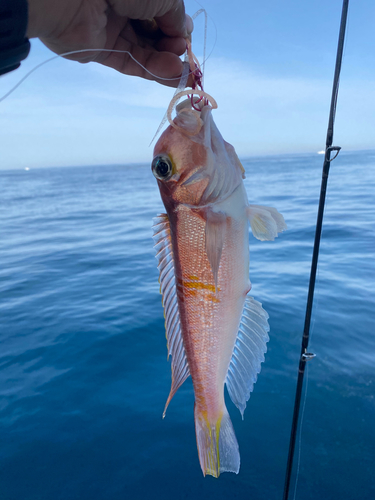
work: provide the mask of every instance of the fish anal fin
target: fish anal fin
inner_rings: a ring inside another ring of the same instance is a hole
[[[256,205],[249,205],[247,208],[247,214],[253,234],[256,238],[262,241],[271,241],[275,239],[280,232],[284,231],[287,227],[284,218],[275,208]]]
[[[206,253],[212,270],[216,289],[217,287],[218,274],[221,256],[225,237],[226,223],[227,216],[223,213],[219,212],[215,212],[211,210],[207,210],[206,215],[205,242]]]
[[[242,417],[248,400],[252,391],[258,375],[261,369],[261,364],[264,360],[264,355],[267,350],[267,343],[269,339],[268,333],[269,329],[268,320],[268,315],[260,303],[251,297],[247,295],[240,323],[239,330],[233,351],[225,382],[227,386],[228,392],[233,402],[240,410]]]
[[[190,374],[183,343],[177,298],[172,241],[169,220],[167,214],[162,214],[154,219],[153,232],[154,246],[157,251],[156,257],[158,261],[160,288],[164,310],[168,355],[172,355],[172,382],[170,391],[163,415],[164,418],[168,404],[178,389]]]

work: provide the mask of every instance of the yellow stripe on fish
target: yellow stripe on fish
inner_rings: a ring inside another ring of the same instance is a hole
[[[204,293],[204,299],[215,303],[219,303],[220,299],[218,298],[217,293],[220,289],[215,290],[215,285],[207,283],[201,282],[198,278],[194,276],[190,276],[191,279],[196,279],[196,281],[185,280],[177,279],[177,286],[183,289],[185,294],[191,297],[193,297],[197,295],[199,291],[207,291],[211,293]]]

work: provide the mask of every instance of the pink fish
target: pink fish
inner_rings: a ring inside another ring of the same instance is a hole
[[[244,170],[233,147],[224,141],[212,118],[212,109],[216,107],[215,101],[201,90],[193,92],[206,99],[198,101],[185,100],[176,108],[177,116],[162,135],[155,146],[152,170],[157,180],[163,202],[167,213],[158,216],[153,227],[164,310],[168,351],[172,358],[172,385],[163,416],[172,397],[188,376],[192,376],[195,398],[194,414],[199,459],[203,473],[218,477],[222,471],[239,472],[240,458],[238,444],[224,400],[224,384],[226,384],[231,399],[243,414],[264,358],[269,329],[268,316],[261,304],[248,295],[251,288],[249,277],[249,222],[255,237],[261,240],[272,240],[286,228],[283,216],[274,208],[249,205],[243,182]],[[189,92],[184,90],[174,100]]]

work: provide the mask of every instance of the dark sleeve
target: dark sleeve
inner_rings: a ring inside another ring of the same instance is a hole
[[[30,50],[30,45],[29,41],[25,36],[27,28],[28,16],[28,5],[27,0],[0,0],[0,75],[14,70],[20,66],[20,61],[24,60],[28,55]]]

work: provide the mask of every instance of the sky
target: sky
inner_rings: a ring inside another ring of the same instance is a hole
[[[216,99],[219,108],[214,111],[214,118],[224,138],[233,145],[240,157],[315,152],[324,149],[342,4],[342,0],[238,0],[222,2],[216,0],[188,1],[184,3],[190,16],[203,6],[209,15],[205,77],[205,90]],[[81,64],[59,58],[36,70],[16,91],[0,104],[0,169],[119,164],[151,161],[153,148],[149,145],[164,115],[174,91],[159,84],[120,74],[113,70],[95,63]],[[371,0],[350,0],[348,22],[335,127],[334,143],[347,150],[375,149],[375,2]],[[0,77],[0,97],[13,87],[29,70],[54,55],[40,42],[32,39],[31,53],[18,70]],[[203,15],[196,18],[192,49],[201,60],[203,52]]]

